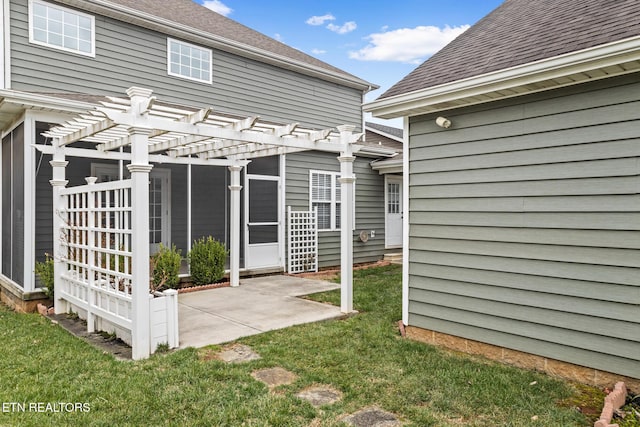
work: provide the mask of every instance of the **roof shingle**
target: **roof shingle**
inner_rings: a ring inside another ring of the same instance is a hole
[[[524,64],[640,35],[640,1],[636,0],[505,0],[502,5],[486,16],[381,95],[378,99],[383,99]]]

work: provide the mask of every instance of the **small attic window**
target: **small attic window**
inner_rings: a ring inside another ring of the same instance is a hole
[[[173,39],[167,38],[168,61],[168,75],[180,77],[204,83],[212,83],[212,51],[208,49]]]
[[[95,57],[95,21],[93,16],[82,13],[56,5],[51,4],[38,0],[29,0],[29,33],[30,43],[37,44],[83,55]]]

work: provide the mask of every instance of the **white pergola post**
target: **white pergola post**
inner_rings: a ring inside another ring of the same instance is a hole
[[[132,185],[131,204],[132,244],[131,248],[132,258],[132,357],[135,360],[146,358],[150,355],[150,326],[149,271],[149,174],[153,166],[149,164],[148,139],[152,129],[132,126],[128,129],[131,145],[131,163],[127,167],[131,175]],[[130,88],[127,93],[131,99],[131,113],[135,119],[144,115],[149,104],[152,91],[138,88]]]
[[[344,145],[345,149],[338,158],[340,165],[341,203],[341,274],[341,312],[345,313],[349,313],[353,311],[353,230],[354,226],[352,213],[354,208],[354,187],[355,177],[353,174],[353,163],[355,159],[352,152],[351,143],[351,137],[355,126],[347,125],[336,127],[340,132],[340,142]]]
[[[230,186],[229,184],[231,206],[230,217],[230,284],[232,287],[239,286],[240,252],[240,192],[242,188],[240,184],[240,173],[243,167],[237,164],[228,167],[231,173]]]
[[[66,258],[62,233],[63,221],[61,210],[66,207],[64,198],[60,194],[62,189],[68,184],[68,180],[66,180],[65,169],[69,162],[65,160],[65,154],[62,148],[59,147],[59,141],[54,140],[53,145],[54,149],[50,163],[52,167],[52,179],[49,181],[53,188],[53,226],[54,234],[53,249],[54,271],[54,311],[58,314],[66,312],[68,308],[66,302],[59,297],[62,291],[62,259]]]

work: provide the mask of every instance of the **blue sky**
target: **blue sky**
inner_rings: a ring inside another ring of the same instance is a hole
[[[291,46],[382,87],[368,94],[365,100],[372,101],[447,43],[500,4],[503,0],[457,0],[453,1],[417,0],[341,0],[300,0],[296,1],[286,0],[254,1],[240,0],[195,0],[213,10]]]

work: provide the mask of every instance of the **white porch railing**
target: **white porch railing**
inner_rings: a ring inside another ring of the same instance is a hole
[[[314,272],[318,270],[317,219],[317,208],[312,211],[293,211],[290,206],[287,209],[288,231],[288,270],[289,274],[307,272]]]
[[[96,178],[87,178],[88,185],[61,189],[62,205],[59,210],[61,226],[57,236],[60,240],[62,272],[55,290],[55,297],[66,301],[68,310],[72,310],[87,321],[87,332],[102,330],[115,334],[130,345],[134,346],[132,313],[138,304],[151,304],[153,309],[149,320],[151,328],[150,352],[155,351],[157,344],[166,343],[171,347],[178,347],[177,326],[177,291],[167,291],[156,301],[134,301],[132,294],[133,285],[148,287],[148,283],[136,284],[132,282],[132,271],[134,258],[132,254],[131,179],[94,184]],[[148,268],[148,259],[145,265],[136,267]]]

